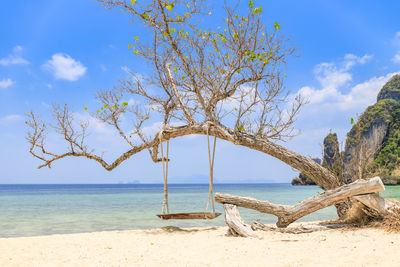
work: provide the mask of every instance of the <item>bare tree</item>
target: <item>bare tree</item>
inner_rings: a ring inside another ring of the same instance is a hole
[[[225,16],[222,26],[215,29],[200,29],[198,25],[212,13],[205,0],[174,1],[170,2],[159,0],[140,1],[110,0],[98,0],[108,9],[118,8],[128,14],[137,26],[141,23],[151,37],[143,41],[136,36],[133,43],[128,46],[131,51],[151,65],[153,74],[149,77],[143,77],[133,72],[129,78],[121,81],[118,86],[108,91],[99,92],[96,96],[101,103],[101,108],[90,115],[115,128],[126,143],[128,150],[111,162],[106,162],[101,155],[95,154],[85,141],[88,124],[75,121],[73,114],[67,106],[54,106],[55,125],[44,123],[36,113],[31,112],[27,123],[30,129],[27,138],[31,145],[30,153],[43,162],[38,168],[49,167],[57,160],[67,157],[84,157],[95,160],[107,170],[111,171],[124,161],[144,150],[148,150],[153,161],[160,162],[159,149],[161,142],[191,134],[211,135],[229,142],[263,152],[279,159],[310,177],[323,189],[334,189],[343,183],[333,173],[308,158],[290,150],[274,142],[280,140],[284,141],[294,136],[293,122],[304,102],[300,96],[291,96],[284,86],[284,68],[288,58],[294,54],[295,50],[287,39],[280,34],[280,25],[276,23],[269,28],[262,24],[262,9],[250,1],[246,10],[239,10],[238,4],[232,6],[226,2],[224,6]],[[61,135],[67,144],[68,149],[62,153],[56,153],[49,150],[46,144],[46,134],[49,127]],[[143,131],[144,125],[158,119],[162,120],[163,129],[153,136],[146,136]],[[134,130],[126,133],[121,126],[122,115],[134,119]],[[128,96],[135,98],[136,104],[123,102]]]

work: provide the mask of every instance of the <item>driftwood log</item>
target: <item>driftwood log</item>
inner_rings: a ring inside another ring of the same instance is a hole
[[[254,231],[251,227],[251,226],[245,223],[240,216],[237,206],[230,204],[224,204],[225,216],[225,220],[228,226],[229,226],[228,233],[229,235],[247,237],[257,237],[256,233]]]
[[[284,233],[296,234],[309,233],[317,231],[322,231],[334,229],[341,229],[353,227],[353,225],[349,224],[342,224],[338,223],[332,224],[312,224],[302,225],[294,227],[283,228],[279,228],[271,226],[265,225],[257,221],[251,224],[251,228],[255,231],[257,230],[270,231]]]
[[[259,200],[249,197],[234,196],[234,195],[220,193],[216,193],[215,198],[216,202],[224,204],[225,211],[225,219],[228,226],[236,232],[244,228],[237,225],[245,225],[241,219],[236,218],[239,213],[233,207],[225,205],[228,204],[256,210],[260,212],[276,215],[278,218],[277,226],[281,228],[286,227],[291,223],[306,215],[329,206],[345,201],[349,198],[356,195],[361,195],[386,190],[379,176],[367,180],[361,179],[349,184],[344,185],[334,189],[326,191],[322,193],[307,199],[293,206],[289,205],[274,204],[266,200]],[[249,236],[247,232],[241,236]],[[229,218],[232,214],[233,218]]]
[[[321,231],[333,229],[353,227],[349,224],[312,224],[296,226],[296,227],[281,228],[265,225],[259,222],[254,222],[250,225],[246,224],[241,217],[237,206],[230,204],[224,204],[225,216],[225,220],[228,226],[229,226],[227,235],[231,236],[252,237],[259,237],[255,231],[271,231],[275,232],[295,234],[308,233],[317,231]]]

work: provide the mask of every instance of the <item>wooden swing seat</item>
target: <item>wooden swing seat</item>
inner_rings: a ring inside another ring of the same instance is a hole
[[[188,213],[179,213],[161,214],[157,214],[158,217],[164,220],[175,219],[197,219],[210,220],[215,218],[221,215],[221,213],[205,212],[190,212]]]

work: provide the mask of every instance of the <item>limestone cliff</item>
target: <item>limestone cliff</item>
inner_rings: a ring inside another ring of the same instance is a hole
[[[377,103],[367,108],[347,135],[343,161],[343,178],[345,183],[349,183],[362,177],[374,175],[380,175],[386,184],[396,184],[400,177],[396,172],[400,157],[400,135],[397,135],[398,129],[400,110],[400,75],[395,75],[385,84],[379,93],[377,99]]]
[[[324,152],[322,165],[330,170],[336,175],[343,179],[344,183],[349,183],[363,177],[371,177],[376,175],[380,176],[385,184],[400,184],[400,75],[395,75],[384,85],[378,94],[377,101],[374,105],[368,107],[353,126],[347,135],[344,151],[340,152],[336,133],[329,133],[324,140]],[[292,184],[300,185],[312,183],[304,175],[300,174],[299,178],[293,179]]]

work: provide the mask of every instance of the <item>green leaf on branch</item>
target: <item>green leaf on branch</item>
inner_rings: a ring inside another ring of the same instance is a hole
[[[280,24],[276,22],[274,23],[274,27],[278,30],[280,30]]]
[[[85,110],[83,111],[87,111],[87,107],[82,108]],[[29,113],[28,112],[28,114],[29,114]]]
[[[351,125],[355,124],[354,123],[354,118],[351,118]]]
[[[131,49],[132,45],[130,44],[128,44],[128,49]]]
[[[123,103],[122,101],[122,105],[126,107],[127,105],[128,107],[128,102],[124,101]]]
[[[104,104],[104,108],[108,108],[108,104]]]
[[[172,11],[174,7],[174,3],[170,3],[166,5],[165,8],[170,11]]]
[[[139,37],[137,36],[133,39],[137,41],[138,39],[139,41]]]
[[[262,13],[262,7],[258,7],[258,8],[253,9],[253,13],[257,15],[257,14]]]
[[[148,15],[145,11],[142,15],[143,18],[146,19],[151,19],[151,17],[152,16]]]
[[[132,6],[136,4],[137,0],[131,0],[130,2]]]
[[[238,128],[238,129],[240,132],[244,131],[244,126],[243,125],[239,125]]]
[[[173,67],[174,72],[177,72],[177,67]]]
[[[254,1],[250,0],[252,1],[250,1],[248,6],[250,7],[248,8],[253,8],[254,4]]]

